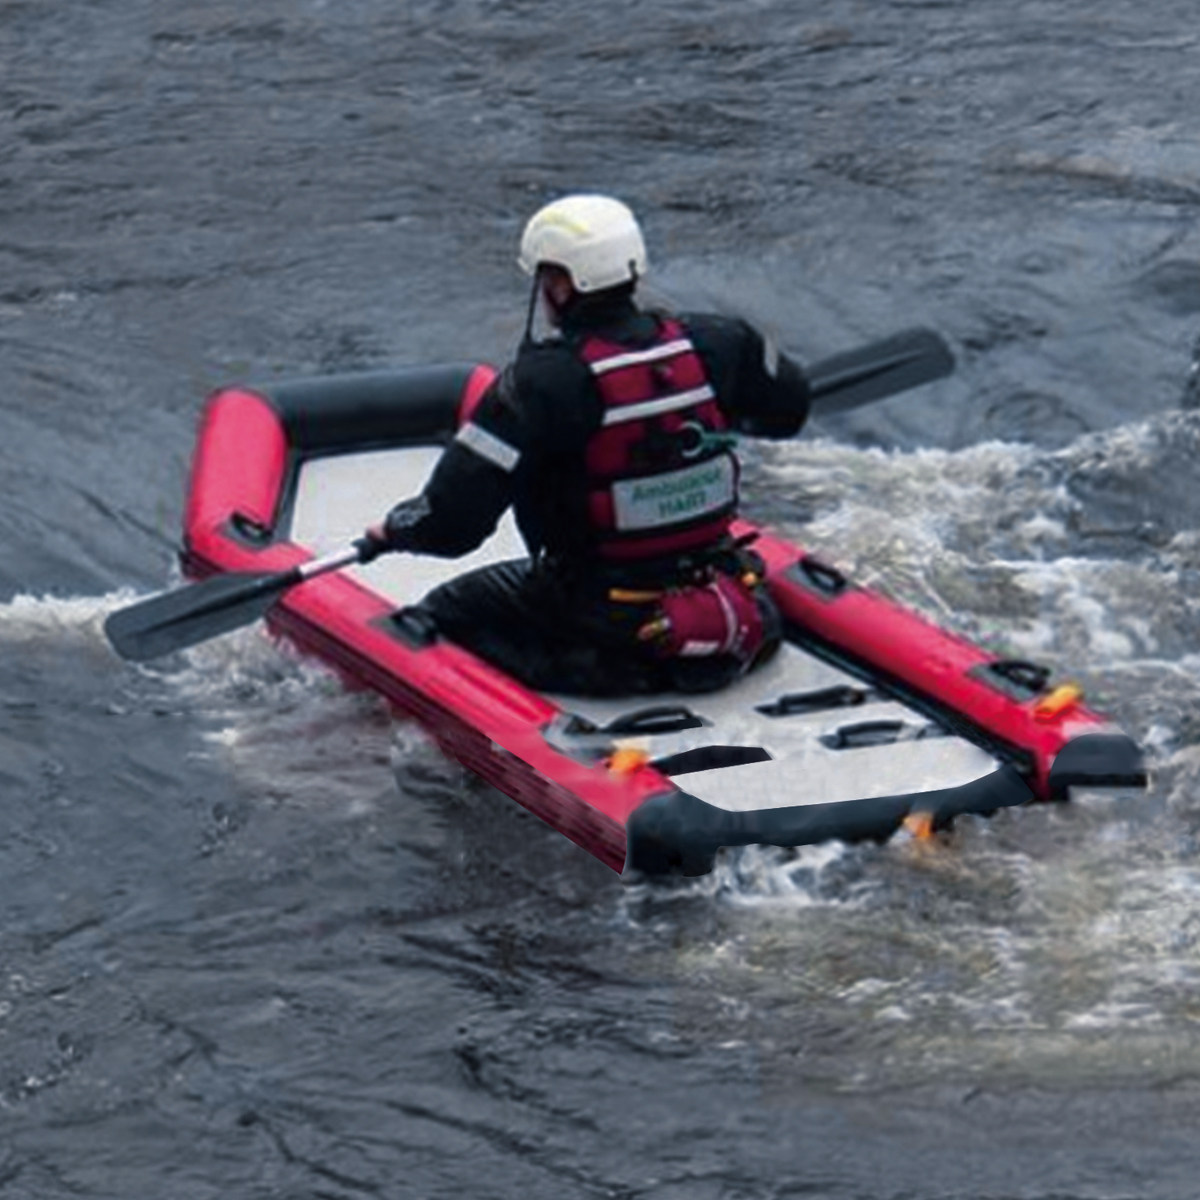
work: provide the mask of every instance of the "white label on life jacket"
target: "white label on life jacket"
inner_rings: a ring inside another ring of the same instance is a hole
[[[616,482],[612,486],[616,529],[624,531],[642,530],[672,525],[716,513],[734,503],[736,497],[734,460],[729,454],[699,464],[657,475]]]

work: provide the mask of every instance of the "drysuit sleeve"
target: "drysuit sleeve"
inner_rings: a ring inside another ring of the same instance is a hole
[[[781,351],[745,320],[705,315],[686,317],[686,325],[713,378],[722,408],[737,431],[750,436],[781,439],[795,436],[806,422],[810,407],[810,390],[807,378],[799,364]]]
[[[452,558],[467,554],[483,543],[494,531],[500,518],[513,501],[513,475],[524,453],[525,439],[523,425],[513,394],[511,367],[500,375],[485,394],[471,419],[464,423],[438,461],[422,493],[393,506],[383,523],[383,534],[390,549]]]

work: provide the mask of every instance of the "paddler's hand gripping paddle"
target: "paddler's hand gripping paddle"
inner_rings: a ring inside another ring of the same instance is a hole
[[[352,564],[369,562],[387,549],[380,530],[371,530],[346,550],[283,571],[267,573],[232,572],[148,598],[110,614],[105,623],[105,633],[117,653],[129,660],[143,661],[183,649],[251,623],[266,615],[285,591],[301,583]],[[813,414],[823,415],[846,411],[948,375],[954,368],[954,358],[940,336],[927,329],[910,329],[860,348],[825,359],[807,368]]]

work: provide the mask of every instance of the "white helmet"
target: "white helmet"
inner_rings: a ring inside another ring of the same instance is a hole
[[[579,194],[564,197],[541,208],[527,223],[522,237],[518,263],[527,274],[534,274],[540,264],[554,264],[567,272],[576,291],[586,294],[636,280],[645,273],[647,262],[642,233],[631,210],[620,201],[603,195]]]

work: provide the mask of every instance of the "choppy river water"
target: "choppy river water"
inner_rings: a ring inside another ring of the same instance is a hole
[[[529,0],[423,2],[0,0],[0,1196],[523,1197],[1130,1200],[1200,1194],[1200,485],[1200,413],[1184,385],[1200,320],[1200,34],[1188,3],[926,0],[589,5]],[[802,357],[816,358],[916,322],[940,328],[960,358],[953,379],[841,418],[751,456],[752,511],[970,637],[996,638],[1077,678],[1151,751],[1152,790],[961,822],[943,843],[737,853],[706,881],[631,886],[441,757],[367,698],[251,630],[150,669],[116,661],[99,632],[107,611],[170,580],[194,425],[204,393],[223,381],[468,358],[502,360],[520,332],[526,289],[512,262],[522,220],[548,197],[589,187],[621,194],[644,216],[658,288],[688,305],[749,314]]]

